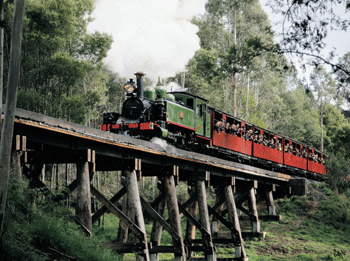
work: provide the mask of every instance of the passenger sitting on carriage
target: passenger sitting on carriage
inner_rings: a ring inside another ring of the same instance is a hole
[[[274,141],[275,137],[273,137],[269,142],[269,146],[270,148],[274,148],[275,142]]]
[[[264,135],[263,140],[263,145],[266,146],[268,145],[268,140],[266,135]]]
[[[263,134],[260,134],[259,137],[259,144],[263,144]]]
[[[303,150],[302,156],[303,158],[307,158],[307,153],[305,147]]]
[[[290,153],[292,153],[293,149],[293,146],[290,144],[288,142],[285,148],[285,152]]]
[[[325,162],[323,157],[322,155],[319,159],[319,163],[323,164],[324,166]]]
[[[214,125],[216,126],[219,133],[221,132],[219,131],[224,131],[225,125],[224,121],[222,118],[221,121],[216,121],[218,122]]]
[[[232,129],[232,133],[235,135],[237,135],[238,130],[239,128],[239,124],[234,125],[236,124],[232,124],[231,129]]]
[[[315,153],[313,153],[309,155],[309,159],[310,161],[314,161],[315,162],[316,161],[316,157]]]
[[[244,136],[244,128],[238,128],[237,132],[237,136],[240,137]]]
[[[259,143],[259,139],[258,132],[255,132],[253,141],[256,143]]]
[[[278,150],[281,151],[282,151],[282,148],[281,143],[278,142],[277,147]]]
[[[231,125],[229,122],[226,122],[225,128],[227,133],[231,133],[232,132]]]
[[[248,140],[252,140],[253,136],[252,138],[253,134],[253,130],[251,129],[248,131],[247,132],[245,136],[245,139]]]
[[[224,127],[224,123],[223,118],[221,121],[217,121],[216,126],[219,127],[223,128]]]
[[[308,156],[310,161],[314,160],[313,159],[313,154],[311,152]]]

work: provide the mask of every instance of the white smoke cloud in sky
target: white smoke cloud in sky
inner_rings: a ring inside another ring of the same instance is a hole
[[[111,34],[113,38],[112,49],[108,52],[108,56],[105,60],[106,64],[122,76],[129,78],[133,77],[134,73],[140,71],[144,72],[151,80],[156,80],[158,76],[163,77],[173,76],[178,72],[184,70],[185,66],[199,48],[198,27],[194,25],[190,22],[193,17],[203,11],[206,0],[98,0],[95,5],[95,9],[92,15],[95,20],[89,25],[88,30],[92,32],[95,31],[105,32]]]

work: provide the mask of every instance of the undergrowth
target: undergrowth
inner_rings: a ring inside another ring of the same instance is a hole
[[[102,248],[98,242],[93,238],[89,238],[84,235],[79,228],[73,221],[73,216],[70,210],[58,203],[54,203],[41,191],[37,189],[27,189],[27,184],[11,180],[8,193],[8,199],[6,211],[4,233],[2,239],[0,253],[0,257],[2,261],[19,260],[17,261],[28,260],[82,260],[101,261],[118,260],[120,257],[111,251]]]
[[[95,224],[93,228],[94,237],[89,239],[73,221],[73,213],[61,203],[54,203],[43,191],[36,189],[28,189],[28,184],[11,180],[9,189],[5,220],[5,228],[0,251],[0,261],[20,260],[100,260],[122,260],[123,257],[110,250],[102,248],[102,243],[110,243],[116,241],[118,233],[118,218],[111,214],[105,214],[101,222],[101,226]],[[251,238],[246,240],[244,245],[250,261],[295,260],[323,260],[327,261],[350,260],[350,202],[348,196],[335,194],[323,183],[310,185],[310,193],[306,196],[275,200],[276,212],[283,217],[279,222],[261,222],[261,231],[267,232],[265,238]],[[230,245],[217,245],[217,253],[220,258],[234,258],[234,247]],[[161,245],[172,245],[172,240],[168,232],[163,232]],[[173,253],[160,254],[160,260],[173,260]],[[148,220],[146,226],[148,241],[151,234],[152,221]],[[241,227],[244,232],[251,229],[250,222],[246,222],[247,226],[241,221]],[[135,254],[125,254],[123,260],[135,260]],[[183,235],[185,235],[186,220],[182,218]],[[203,253],[196,252],[194,256],[203,256]],[[197,230],[197,239],[201,238],[200,232]]]

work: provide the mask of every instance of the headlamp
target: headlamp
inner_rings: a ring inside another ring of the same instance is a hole
[[[135,84],[131,78],[130,81],[125,84],[124,87],[125,92],[129,95],[133,93],[136,89],[137,88]]]

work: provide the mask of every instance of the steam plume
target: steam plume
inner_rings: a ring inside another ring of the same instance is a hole
[[[96,6],[93,16],[96,20],[89,25],[89,31],[97,31],[106,32],[112,35],[114,41],[105,62],[109,65],[122,76],[129,78],[137,71],[143,71],[151,79],[156,80],[157,76],[165,77],[172,76],[177,72],[182,71],[189,60],[199,48],[199,39],[196,34],[198,30],[197,26],[193,25],[190,21],[195,15],[204,10],[205,0],[100,0],[96,2]]]

